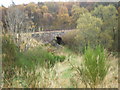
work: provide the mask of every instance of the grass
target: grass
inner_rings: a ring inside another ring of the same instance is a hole
[[[43,72],[52,74],[50,73],[52,72],[48,70],[50,70],[54,67],[55,63],[59,62],[63,62],[65,58],[65,56],[61,55],[63,56],[54,55],[56,54],[47,51],[47,50],[40,46],[30,49],[27,51],[23,52],[19,52],[19,51],[16,45],[15,45],[10,37],[4,37],[3,40],[3,48],[2,46],[3,52],[3,64],[4,84],[5,82],[4,87],[31,87],[32,84],[32,88],[33,87],[37,85],[33,83],[37,82],[35,83],[39,84],[38,80],[36,79],[41,78],[41,74],[42,75],[44,76],[48,74],[42,74]],[[38,74],[36,71],[36,70],[38,66],[40,70]],[[48,72],[45,71],[47,70]],[[48,76],[49,78],[49,75]],[[35,82],[34,81],[35,79]]]
[[[9,81],[6,77],[4,80],[4,87],[6,87],[23,88],[27,87],[25,88],[62,88],[60,87],[65,88],[84,88],[86,87],[80,78],[83,78],[76,72],[76,68],[72,68],[69,62],[71,62],[74,66],[80,66],[80,62],[84,61],[83,60],[83,56],[80,56],[71,54],[71,56],[69,53],[67,57],[67,54],[66,55],[66,59],[62,62],[55,63],[55,65],[51,68],[47,68],[39,66],[41,65],[37,65],[36,64],[35,69],[31,70],[32,71],[23,68],[15,67],[13,69],[14,74],[12,76]],[[111,67],[112,71],[111,69],[107,74],[106,79],[105,77],[103,85],[101,84],[100,84],[96,87],[101,88],[108,88],[112,87],[113,88],[117,88],[117,83],[118,83],[114,77],[116,77],[118,75],[116,67],[117,63],[117,59],[115,60],[114,61],[112,57],[110,57]],[[67,53],[65,52],[67,51],[62,51],[61,53]],[[69,58],[69,61],[68,60]],[[89,89],[89,86],[88,87]]]
[[[64,61],[65,57],[66,56],[58,56],[49,52],[48,52],[44,49],[41,47],[38,47],[31,49],[25,52],[19,53],[18,52],[17,58],[18,58],[16,62],[18,66],[31,69],[32,68],[34,68],[34,66],[38,65],[42,67],[44,66],[48,67],[52,67],[56,62],[60,62]]]
[[[6,87],[17,88],[15,87],[24,88],[30,88],[41,87],[45,88],[43,87],[49,87],[51,86],[51,82],[54,81],[55,78],[57,78],[54,74],[54,69],[49,69],[38,67],[36,67],[36,69],[31,71],[25,70],[27,69],[19,68],[15,67],[14,70],[16,70],[14,76],[13,74],[13,78],[11,78],[11,81],[7,81],[9,80],[5,79],[4,84],[5,82],[4,87]]]
[[[102,46],[98,46],[94,49],[93,49],[90,47],[89,47],[85,50],[84,59],[82,66],[83,67],[78,67],[78,71],[79,71],[83,81],[87,86],[88,83],[91,88],[95,88],[96,85],[102,83],[102,82],[107,74],[109,67],[107,60],[107,58],[105,54],[104,48],[100,47]]]
[[[117,60],[116,58],[112,58],[113,56],[110,57],[109,60],[111,62],[110,66],[110,70],[107,69],[106,62],[103,61],[108,61],[105,57],[105,53],[103,49],[104,48],[98,47],[98,48],[93,50],[93,49],[90,48],[86,50],[84,55],[81,56],[81,55],[74,53],[72,53],[72,51],[65,47],[58,49],[54,49],[57,51],[54,53],[49,52],[43,47],[37,47],[21,53],[20,52],[16,54],[15,60],[16,58],[15,62],[11,62],[9,59],[9,62],[5,62],[6,66],[4,67],[8,68],[3,70],[4,78],[4,87],[22,88],[62,88],[60,87],[67,88],[65,87],[72,88],[84,88],[86,87],[84,82],[83,79],[86,79],[86,83],[88,81],[93,84],[91,86],[86,86],[89,87],[93,87],[97,82],[97,86],[94,87],[104,88],[102,87],[107,88],[112,87],[117,88],[117,75],[118,75],[116,66],[118,65]],[[82,75],[77,72],[78,68],[78,65],[81,69],[81,63],[83,63],[82,71]],[[95,63],[97,62],[94,61],[99,60],[100,62]],[[76,68],[74,68],[70,65],[72,65]],[[103,84],[98,82],[103,82]],[[108,70],[108,74],[107,72],[106,70]],[[55,48],[53,47],[52,47],[53,49]],[[12,65],[14,64],[15,66]],[[99,74],[98,72],[99,70]],[[91,75],[90,73],[91,71]]]

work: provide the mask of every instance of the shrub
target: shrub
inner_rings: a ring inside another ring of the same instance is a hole
[[[75,38],[78,32],[77,30],[73,31],[75,30],[68,32],[64,34],[62,38],[63,40],[63,41],[68,48],[74,51],[77,51],[78,49],[78,45]]]
[[[8,69],[6,68],[10,69],[10,67],[15,65],[16,56],[19,51],[18,47],[16,46],[11,36],[9,35],[3,35],[2,40],[2,59],[3,67],[3,71],[5,68]]]
[[[13,69],[15,65],[16,57],[16,56],[19,51],[19,50],[15,44],[11,36],[7,35],[3,35],[2,40],[2,67],[4,74],[4,79],[6,79],[10,80],[11,76],[12,78],[14,74],[14,70]]]
[[[54,66],[55,63],[61,61],[62,61],[66,58],[63,56],[57,56],[49,52],[46,51],[48,50],[46,50],[41,47],[38,47],[34,48],[23,53],[19,53],[17,57],[18,58],[17,63],[17,65],[25,68],[28,67],[26,68],[31,68],[31,69],[35,67],[37,65],[39,65],[43,67],[45,66],[46,67],[50,67]]]
[[[89,45],[93,48],[95,48],[97,44],[98,46],[99,44],[104,46],[105,48],[109,50],[112,49],[113,39],[112,40],[112,35],[108,33],[111,33],[107,31],[109,31],[109,29],[107,30],[103,30],[101,29],[103,24],[103,23],[102,19],[96,17],[91,15],[91,13],[84,13],[86,14],[81,14],[77,21],[77,28],[78,30],[70,32],[69,32],[63,36],[63,39],[66,45],[71,49],[76,52],[79,52],[84,53],[84,50],[85,48],[88,44],[89,42]],[[115,48],[115,43],[114,46]]]
[[[2,49],[3,57],[3,61],[11,61],[15,60],[15,57],[18,51],[18,49],[16,45],[14,43],[12,38],[10,38],[12,37],[8,35],[4,35],[2,38]]]
[[[56,84],[58,76],[56,75],[55,70],[54,68],[46,69],[48,68],[43,68],[39,66],[37,66],[36,69],[29,71],[26,69],[22,68],[14,67],[14,69],[13,69],[15,73],[12,78],[10,78],[9,82],[8,79],[5,79],[4,82],[4,86],[2,87],[11,88],[36,88],[34,87],[41,88],[48,88],[55,87],[54,85],[58,86],[57,85],[57,82]],[[52,87],[51,84],[51,83],[53,83]]]
[[[85,83],[90,85],[90,87],[95,87],[95,86],[103,81],[108,71],[108,67],[107,60],[105,54],[104,48],[100,47],[102,46],[98,46],[94,49],[93,49],[89,47],[85,50],[84,59],[83,64],[81,68],[78,68],[79,72],[81,73],[82,79],[84,82]]]

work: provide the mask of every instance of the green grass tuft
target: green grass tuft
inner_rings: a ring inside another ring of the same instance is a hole
[[[95,87],[95,86],[103,81],[108,71],[107,57],[106,59],[104,48],[100,46],[98,46],[94,49],[93,49],[90,47],[88,47],[85,51],[84,55],[84,59],[83,63],[82,68],[77,69],[81,72],[82,75],[82,78],[83,82],[90,85],[90,87]]]

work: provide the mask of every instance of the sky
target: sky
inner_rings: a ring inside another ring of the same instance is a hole
[[[17,5],[20,4],[24,4],[22,3],[27,4],[31,2],[36,2],[34,3],[41,2],[46,2],[50,1],[55,2],[62,1],[66,2],[64,1],[74,1],[87,2],[85,1],[91,2],[95,1],[95,2],[99,1],[106,2],[118,2],[120,0],[0,0],[0,6],[3,5],[6,7],[11,6],[9,5],[13,2],[12,1]]]

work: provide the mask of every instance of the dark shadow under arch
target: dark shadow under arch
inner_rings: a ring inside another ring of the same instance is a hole
[[[59,45],[64,44],[64,43],[61,37],[59,36],[57,36],[56,39],[56,41]]]

